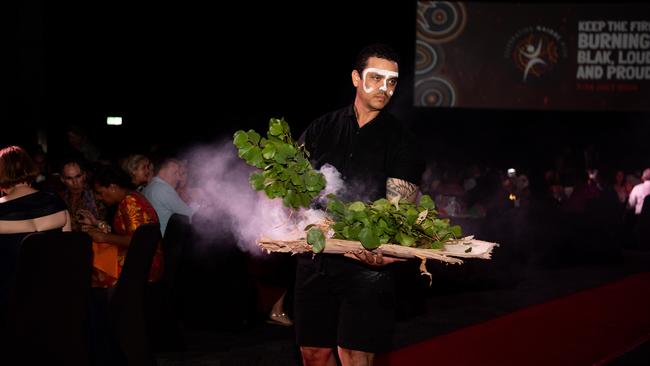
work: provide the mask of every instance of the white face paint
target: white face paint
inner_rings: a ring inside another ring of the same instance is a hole
[[[374,91],[374,87],[366,87],[366,76],[369,72],[379,76],[383,78],[383,85],[378,89],[385,92],[390,96],[392,96],[394,92],[394,88],[388,90],[387,82],[392,79],[398,78],[398,72],[383,69],[375,68],[365,68],[362,73],[363,87],[364,91],[369,94]]]

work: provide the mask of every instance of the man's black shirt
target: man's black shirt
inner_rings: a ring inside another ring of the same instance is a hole
[[[386,197],[386,179],[390,177],[405,180],[418,185],[424,168],[415,137],[407,128],[388,112],[383,111],[374,119],[360,128],[357,122],[353,105],[344,108],[327,114],[313,121],[300,138],[310,155],[310,160],[315,169],[319,169],[325,164],[332,164],[340,173],[345,181],[346,191],[339,195],[344,200],[374,200]]]

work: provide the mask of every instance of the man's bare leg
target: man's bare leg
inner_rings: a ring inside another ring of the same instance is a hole
[[[331,348],[308,347],[300,347],[303,361],[303,366],[337,366],[335,356]]]
[[[343,366],[371,366],[373,363],[375,354],[361,351],[346,349],[347,348],[338,347],[338,354],[340,359]]]

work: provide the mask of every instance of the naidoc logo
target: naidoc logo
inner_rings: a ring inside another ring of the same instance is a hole
[[[526,27],[518,31],[509,39],[504,53],[504,57],[511,60],[522,75],[522,81],[525,82],[534,78],[538,79],[551,72],[558,64],[562,60],[567,59],[567,49],[566,44],[559,33],[548,27],[542,26]]]

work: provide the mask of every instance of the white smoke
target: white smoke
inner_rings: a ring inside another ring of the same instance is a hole
[[[229,140],[216,145],[196,148],[186,154],[190,167],[190,177],[187,185],[194,188],[199,192],[201,209],[197,214],[201,219],[193,221],[193,226],[203,238],[219,238],[233,233],[239,249],[254,254],[262,253],[256,242],[263,236],[275,240],[296,240],[305,237],[304,228],[311,224],[320,222],[328,215],[322,210],[308,209],[290,210],[284,206],[281,199],[270,199],[262,192],[254,191],[249,182],[249,175],[257,169],[249,166],[237,156],[237,150]],[[326,177],[328,184],[322,195],[339,192],[343,186],[340,175],[333,166],[326,165],[320,170]],[[213,240],[214,245],[219,245],[220,240]]]
[[[341,175],[335,167],[329,164],[326,164],[321,167],[320,171],[325,177],[327,183],[325,188],[321,194],[322,196],[326,196],[330,194],[338,195],[342,193],[344,188],[344,183],[341,177]]]

